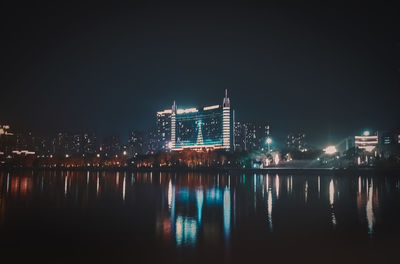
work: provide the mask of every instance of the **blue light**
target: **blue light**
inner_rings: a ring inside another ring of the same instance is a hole
[[[230,234],[230,230],[231,212],[231,204],[230,189],[226,187],[224,191],[224,200],[223,205],[224,223],[224,230],[225,238],[228,239]]]

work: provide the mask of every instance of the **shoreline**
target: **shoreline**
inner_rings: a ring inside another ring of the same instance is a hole
[[[321,173],[338,175],[352,173],[372,174],[379,173],[385,173],[389,174],[394,173],[400,175],[400,168],[378,168],[374,167],[362,168],[294,168],[281,167],[261,168],[231,168],[227,167],[223,168],[144,168],[122,167],[68,167],[44,168],[22,167],[6,168],[8,167],[0,167],[0,170],[5,172],[10,171],[118,171],[141,172],[211,172],[231,172],[254,173],[276,173],[287,174],[298,173],[319,174]]]

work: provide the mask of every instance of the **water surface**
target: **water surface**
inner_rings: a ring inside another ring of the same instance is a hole
[[[0,172],[0,259],[12,263],[38,261],[44,263],[108,263],[116,261],[126,263],[183,263],[204,262],[209,263],[276,262],[303,261],[319,263],[362,263],[385,262],[396,256],[400,240],[400,178],[395,175],[349,175],[335,176],[329,173],[318,175],[302,174],[182,173],[161,173],[51,171],[42,172],[19,171],[15,172]]]

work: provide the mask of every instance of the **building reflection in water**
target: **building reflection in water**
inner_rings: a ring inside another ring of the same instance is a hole
[[[191,218],[188,217],[178,216],[176,222],[176,242],[177,246],[182,246],[182,244],[187,245],[194,245],[196,241],[197,235],[197,224],[195,220]]]
[[[100,187],[99,176],[97,173],[96,184],[96,195],[98,198]]]
[[[335,227],[337,223],[336,222],[336,218],[334,209],[334,205],[335,191],[334,183],[333,179],[331,179],[329,185],[329,200],[331,211],[331,222],[333,226],[334,227]]]
[[[266,232],[279,232],[286,220],[282,220],[282,212],[289,218],[301,217],[296,202],[307,203],[307,208],[315,210],[310,217],[319,217],[320,209],[313,200],[324,196],[324,203],[329,205],[322,214],[327,224],[334,227],[338,226],[337,213],[356,200],[359,218],[366,233],[373,234],[379,221],[379,202],[378,190],[389,192],[381,179],[372,177],[338,178],[327,176],[316,176],[262,175],[258,174],[242,175],[222,174],[218,175],[193,173],[175,175],[170,173],[135,173],[93,172],[45,171],[33,176],[31,172],[6,173],[0,172],[0,223],[4,220],[7,210],[11,210],[22,200],[27,203],[40,198],[40,203],[47,205],[53,202],[61,208],[66,200],[82,207],[105,205],[97,208],[105,208],[114,202],[125,205],[121,208],[142,208],[137,204],[142,203],[142,198],[149,198],[149,211],[156,210],[156,232],[163,240],[178,246],[189,246],[206,241],[224,241],[228,244],[237,230],[250,223],[249,218],[259,218]],[[340,223],[346,223],[346,215],[340,214]],[[398,191],[398,180],[396,179],[391,187]],[[326,218],[326,210],[329,210],[330,217]],[[351,192],[347,192],[349,186],[353,186]],[[285,211],[285,206],[294,209]],[[300,225],[301,221],[290,220]],[[133,192],[141,188],[146,191]],[[348,201],[347,205],[338,201]],[[318,197],[315,192],[318,187]],[[293,177],[296,177],[293,185]]]
[[[123,186],[122,195],[123,201],[125,201],[126,189],[126,175],[124,175],[123,182]]]
[[[227,187],[225,187],[224,194],[223,208],[224,220],[224,229],[225,239],[228,241],[230,233],[231,214],[231,200],[230,189]]]
[[[275,178],[275,183],[276,187],[275,185],[276,191],[276,198],[278,201],[279,197],[280,183],[278,173]]]
[[[375,220],[373,209],[373,182],[372,178],[370,183],[368,183],[369,187],[367,193],[366,215],[367,219],[368,227],[368,233],[372,235],[373,231]]]
[[[68,188],[68,175],[69,177],[68,172],[66,176],[64,179],[64,192],[65,196],[67,196]]]
[[[304,189],[305,195],[305,203],[307,203],[308,193],[308,181],[306,180]]]
[[[321,190],[320,185],[321,185],[320,180],[320,176],[317,177],[318,185],[318,198],[320,198],[320,188]]]
[[[378,187],[377,189],[372,178],[362,178],[360,175],[358,178],[357,206],[358,210],[360,219],[365,219],[367,226],[367,230],[370,235],[374,233],[374,229],[376,220],[376,212],[379,208],[379,204]]]
[[[224,235],[224,240],[229,244],[231,230],[232,206],[230,180],[228,176],[221,175],[217,179],[212,177],[190,176],[179,175],[176,180],[169,178],[166,188],[166,199],[166,203],[168,210],[167,214],[161,211],[157,221],[158,231],[163,233],[161,236],[165,238],[170,234],[170,239],[179,247],[194,246],[198,241],[199,231],[203,234],[205,240],[216,241],[219,229]],[[166,222],[170,223],[170,228],[164,228]],[[204,214],[207,213],[207,220],[204,224]],[[222,215],[222,222],[215,216]],[[167,181],[160,180],[162,183]]]
[[[198,189],[196,192],[196,196],[197,210],[197,217],[198,225],[200,226],[202,222],[202,216],[203,206],[204,196],[203,191],[202,189]]]
[[[257,181],[256,174],[254,174],[253,177],[253,199],[254,211],[256,211],[257,206],[256,202],[257,204]]]
[[[266,180],[267,198],[267,218],[269,226],[270,231],[273,231],[272,218],[272,189],[270,185],[269,184],[269,176],[267,173]]]

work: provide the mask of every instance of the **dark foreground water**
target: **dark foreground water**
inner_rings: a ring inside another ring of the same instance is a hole
[[[331,174],[322,175],[298,174],[291,175],[279,174],[180,173],[76,172],[69,171],[40,172],[21,171],[17,172],[0,172],[0,263],[192,263],[196,262],[213,263],[274,263],[278,262],[349,263],[400,262],[400,178],[395,175],[351,175],[335,176]]]

